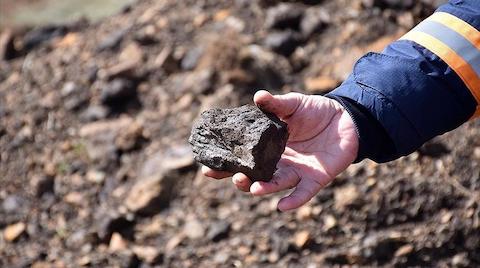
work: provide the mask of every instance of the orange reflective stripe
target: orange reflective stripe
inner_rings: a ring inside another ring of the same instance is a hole
[[[402,37],[401,40],[409,40],[417,43],[423,46],[439,57],[456,72],[471,92],[479,105],[480,101],[480,79],[470,65],[452,49],[439,40],[430,35],[429,34],[413,30]],[[477,105],[477,109],[473,117],[480,116],[480,106]]]
[[[464,37],[466,39],[470,41],[476,48],[480,50],[480,32],[475,28],[466,22],[448,13],[442,12],[437,12],[427,19],[435,21],[444,25],[448,27]]]

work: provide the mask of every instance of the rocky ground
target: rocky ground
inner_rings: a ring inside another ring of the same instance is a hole
[[[192,122],[199,112],[211,107],[231,107],[250,102],[253,92],[261,87],[280,92],[296,91],[319,95],[334,88],[347,76],[357,58],[367,51],[380,50],[434,10],[443,1],[347,0],[326,1],[226,0],[179,1],[141,0],[119,14],[93,25],[83,20],[72,24],[31,29],[2,29],[0,40],[0,267],[253,267],[404,266],[472,267],[480,265],[480,121],[473,121],[427,144],[417,152],[400,160],[382,165],[365,161],[350,168],[306,206],[292,213],[277,213],[276,203],[281,195],[258,198],[236,191],[229,181],[211,181],[200,175],[187,142]]]

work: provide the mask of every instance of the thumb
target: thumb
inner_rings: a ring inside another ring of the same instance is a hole
[[[282,119],[287,119],[296,112],[302,103],[305,95],[298,93],[289,93],[282,95],[273,95],[265,90],[260,90],[255,93],[254,97],[254,101],[258,107],[264,110],[275,114]]]

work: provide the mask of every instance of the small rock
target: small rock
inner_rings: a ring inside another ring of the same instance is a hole
[[[98,105],[90,105],[80,116],[80,118],[84,121],[90,122],[99,120],[104,119],[108,116],[108,110],[106,107]]]
[[[309,78],[305,79],[305,90],[309,93],[313,94],[314,93],[325,93],[332,90],[339,85],[339,84],[338,80],[329,77],[323,76],[319,76],[321,77]]]
[[[407,9],[412,8],[415,3],[415,1],[413,0],[375,0],[374,3],[375,5],[380,7],[383,8],[402,9]]]
[[[172,83],[172,88],[176,88],[175,94],[182,95],[188,93],[193,93],[196,95],[204,94],[208,92],[212,89],[214,79],[216,74],[214,70],[209,68],[190,72],[177,74],[173,75],[171,79]]]
[[[5,29],[0,35],[0,61],[10,60],[10,59],[14,58],[16,53],[14,45],[14,39],[13,32],[9,29]]]
[[[30,183],[37,197],[41,197],[46,194],[49,193],[54,193],[54,183],[55,185],[54,177],[50,176],[36,175],[30,180]]]
[[[102,89],[100,99],[103,104],[111,107],[120,106],[129,101],[137,97],[137,92],[135,84],[131,80],[116,78],[108,84]]]
[[[190,219],[189,221],[188,219],[184,227],[184,232],[187,237],[191,239],[198,239],[204,237],[205,233],[205,229],[203,225],[196,219]]]
[[[257,106],[246,105],[241,107],[232,109],[215,109],[209,110],[203,113],[193,127],[189,141],[193,148],[194,155],[196,160],[214,169],[233,172],[241,172],[245,174],[253,180],[270,180],[273,174],[276,169],[276,165],[285,148],[288,137],[287,125],[274,115],[262,112]]]
[[[301,21],[300,25],[300,29],[302,34],[304,38],[308,38],[317,32],[323,29],[330,20],[330,16],[326,10],[322,8],[311,8],[307,10],[305,15]]]
[[[115,233],[112,234],[109,245],[109,251],[114,252],[125,250],[127,247],[127,243],[120,234],[115,232]]]
[[[50,26],[45,26],[34,29],[25,34],[23,41],[23,45],[24,49],[28,51],[48,41],[53,38],[65,35],[69,30],[64,26],[48,25]]]
[[[414,248],[414,246],[410,244],[408,244],[399,248],[395,253],[395,257],[399,257],[406,256],[413,252]]]
[[[161,251],[156,247],[148,246],[140,246],[136,245],[132,247],[133,252],[143,261],[150,264],[156,264],[161,263],[163,259],[163,255]]]
[[[209,230],[207,234],[207,238],[213,242],[217,242],[225,238],[227,238],[231,229],[231,225],[229,222],[223,221],[219,221],[214,223],[209,227]]]
[[[304,13],[304,10],[302,6],[294,3],[282,3],[274,7],[268,9],[267,12],[265,22],[265,26],[270,29],[295,29],[295,30],[299,29],[300,22]]]
[[[325,231],[328,231],[332,229],[337,226],[337,221],[334,216],[330,215],[326,215],[324,219],[324,223],[323,228]]]
[[[115,140],[116,147],[123,151],[130,151],[138,146],[140,142],[143,138],[143,126],[136,122],[134,122],[128,126],[124,131],[120,132],[116,139]]]
[[[464,252],[465,253],[460,253],[455,255],[452,259],[452,266],[462,268],[471,267],[470,262],[468,258],[468,254]]]
[[[480,159],[480,147],[476,147],[474,150],[474,154],[475,158]]]
[[[125,206],[131,211],[141,215],[149,215],[154,214],[167,207],[173,193],[175,186],[184,180],[194,176],[192,171],[196,168],[191,152],[186,153],[179,150],[172,149],[156,156],[146,161],[141,171],[140,179],[133,185],[125,200]]]
[[[11,212],[13,212],[21,210],[24,205],[25,201],[21,196],[15,195],[12,194],[3,200],[2,205],[3,210],[8,213]]]
[[[74,191],[69,193],[68,193],[63,199],[65,202],[70,204],[79,206],[84,203],[85,197],[82,193]]]
[[[101,41],[97,47],[97,51],[99,52],[109,50],[113,50],[119,47],[123,39],[127,32],[127,30],[119,30],[121,31],[116,31],[113,33],[109,35]]]
[[[311,240],[311,235],[309,231],[305,230],[303,231],[297,232],[294,236],[293,242],[297,248],[302,249],[306,247]]]
[[[192,70],[196,67],[199,60],[203,54],[204,49],[200,46],[196,47],[193,47],[195,48],[189,50],[183,58],[181,62],[181,65],[182,69],[187,70]]]
[[[230,255],[225,252],[218,252],[214,255],[213,260],[216,264],[225,264],[228,260]]]
[[[305,205],[296,210],[296,219],[300,221],[302,220],[306,220],[311,218],[312,217],[313,209],[312,207],[308,205]]]
[[[25,231],[26,229],[26,224],[22,222],[20,222],[10,225],[8,225],[4,230],[3,235],[4,233],[4,239],[9,242],[12,242],[19,238]]]
[[[96,170],[89,170],[86,175],[86,179],[91,182],[98,184],[100,184],[104,182],[106,174],[103,172]]]
[[[265,46],[277,53],[287,57],[291,55],[295,50],[302,42],[302,38],[299,33],[289,30],[281,32],[273,32],[267,35],[264,42]]]
[[[124,215],[120,215],[116,213],[110,212],[100,211],[96,216],[96,232],[100,241],[107,243],[110,241],[112,234],[116,232],[122,234],[126,232],[134,226],[134,222],[128,219]]]
[[[155,59],[154,64],[153,63],[154,68],[160,68],[162,69],[168,74],[174,73],[178,71],[180,67],[180,65],[178,61],[174,56],[172,48],[168,46],[162,49],[162,50]]]
[[[107,165],[117,160],[119,148],[117,146],[116,142],[117,138],[129,128],[135,121],[129,117],[122,117],[118,119],[107,121],[99,121],[83,125],[79,132],[80,136],[85,139],[86,144],[86,148],[88,155],[92,160],[97,162],[101,166]]]
[[[348,185],[343,187],[335,189],[334,195],[335,205],[336,209],[341,210],[345,209],[347,207],[355,204],[359,198],[360,193],[357,189],[357,186],[353,185]]]

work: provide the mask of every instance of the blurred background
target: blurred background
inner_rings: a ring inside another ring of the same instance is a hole
[[[381,166],[367,160],[352,166],[304,207],[289,213],[277,213],[276,204],[283,193],[261,198],[238,192],[230,182],[209,180],[199,173],[187,142],[192,122],[201,111],[214,107],[231,107],[250,102],[256,89],[265,88],[277,93],[295,91],[310,94],[323,94],[335,88],[347,77],[357,59],[368,51],[380,51],[434,11],[444,1],[350,0],[321,1],[237,0],[130,0],[103,1],[57,0],[0,0],[0,267],[254,267],[407,266],[472,267],[480,265],[480,148],[478,120],[430,142],[410,156]]]

